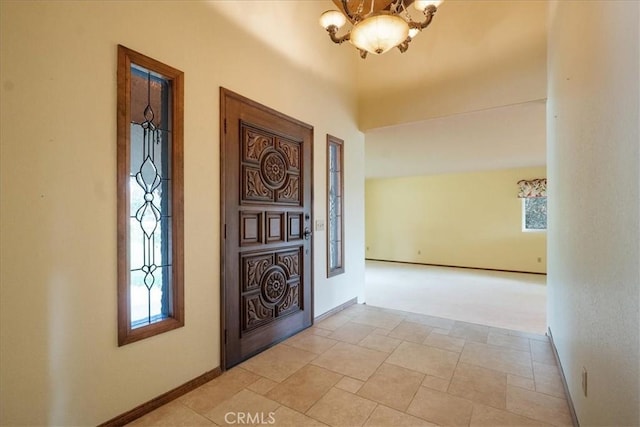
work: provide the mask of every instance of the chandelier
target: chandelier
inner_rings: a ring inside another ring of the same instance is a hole
[[[341,1],[341,7],[342,11],[330,10],[323,13],[320,18],[320,24],[329,34],[332,41],[338,45],[348,40],[359,50],[361,58],[365,59],[368,53],[380,55],[397,46],[401,53],[407,50],[412,39],[430,24],[437,9],[443,0],[360,0],[357,8],[354,12],[350,10],[349,2],[354,2],[359,0],[334,0],[337,5]],[[424,20],[414,21],[407,8],[412,2],[415,9],[423,13]],[[347,33],[341,36],[337,36],[338,31],[346,24],[348,19],[352,26]],[[370,1],[370,5],[365,12],[365,4]]]

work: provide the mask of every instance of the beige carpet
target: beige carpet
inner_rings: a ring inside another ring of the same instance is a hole
[[[366,261],[366,273],[365,296],[367,305],[394,309],[508,329],[544,334],[546,330],[546,276],[542,275],[430,266],[373,261]]]

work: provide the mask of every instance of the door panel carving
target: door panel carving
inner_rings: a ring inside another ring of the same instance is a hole
[[[288,291],[286,296],[283,300],[281,304],[276,307],[277,312],[278,316],[282,316],[287,314],[292,313],[300,309],[299,305],[300,305],[299,283],[297,282],[289,286]]]
[[[262,212],[244,211],[240,213],[240,244],[241,246],[260,244],[263,240],[263,216]]]
[[[243,158],[245,162],[258,164],[263,151],[268,148],[273,148],[274,144],[274,138],[266,132],[248,127],[243,122],[242,126]]]
[[[311,228],[312,198],[312,151],[313,130],[310,126],[255,103],[229,91],[221,89],[221,193],[223,197],[222,279],[223,367],[228,368],[312,324],[312,239],[304,236],[304,230]]]
[[[260,279],[267,268],[273,265],[273,254],[269,254],[267,255],[243,257],[241,262],[243,266],[243,292],[249,292],[258,289],[260,284]]]
[[[296,142],[279,139],[278,145],[281,150],[285,155],[292,170],[298,171],[300,167],[300,144]]]
[[[264,325],[282,316],[291,314],[303,308],[303,303],[300,299],[301,294],[299,290],[300,274],[300,249],[275,254],[276,263],[273,262],[274,254],[259,254],[247,255],[242,258],[245,274],[243,275],[242,296],[244,303],[244,315],[242,321],[242,335],[252,331],[257,327]]]
[[[243,297],[245,304],[245,317],[244,331],[249,331],[268,323],[274,319],[274,309],[264,306],[258,295],[253,295],[248,297]]]
[[[264,201],[271,201],[274,197],[274,191],[266,187],[260,173],[260,169],[248,166],[243,166],[243,181],[244,185],[243,198],[244,201],[255,201],[259,202]]]
[[[284,218],[284,213],[278,212],[266,212],[266,222],[267,220],[266,228],[267,232],[266,241],[269,243],[281,242],[285,240],[284,227],[285,223]]]
[[[287,240],[290,241],[301,240],[303,237],[303,219],[302,214],[296,213],[288,213],[287,216],[288,219],[287,224]]]
[[[295,251],[285,252],[277,254],[277,260],[278,264],[284,266],[287,270],[289,277],[296,278],[300,276],[300,265],[301,253],[300,249]]]
[[[289,175],[288,179],[286,183],[282,188],[277,191],[277,201],[281,203],[294,204],[299,204],[300,200],[300,181],[298,176],[294,175]]]
[[[254,125],[241,121],[242,150],[243,186],[242,202],[262,202],[266,201],[290,205],[292,204],[301,205],[300,169],[302,152],[301,142],[285,139],[266,129],[261,129]]]

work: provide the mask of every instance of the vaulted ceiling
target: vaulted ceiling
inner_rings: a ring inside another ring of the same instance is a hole
[[[359,108],[359,124],[366,137],[366,177],[428,174],[545,165],[545,129],[547,2],[536,0],[446,0],[439,8],[433,23],[413,40],[408,51],[404,53],[394,50],[380,56],[370,55],[364,60],[358,58],[356,74]],[[357,49],[346,43],[333,49],[350,49],[356,57]],[[327,0],[327,9],[337,7]]]

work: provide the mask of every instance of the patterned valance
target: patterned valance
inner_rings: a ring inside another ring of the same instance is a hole
[[[530,198],[547,197],[547,178],[542,179],[524,180],[518,181],[519,189],[518,198]]]

